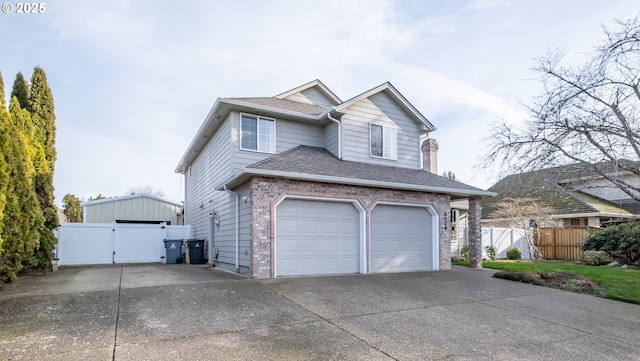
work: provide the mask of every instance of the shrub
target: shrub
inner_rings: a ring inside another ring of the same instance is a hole
[[[511,247],[506,250],[507,259],[512,260],[520,260],[521,258],[521,251],[519,248],[515,247]]]
[[[490,261],[495,261],[497,257],[497,250],[494,246],[490,246],[489,244],[489,246],[485,246],[485,249],[488,257]]]
[[[583,244],[583,251],[592,250],[606,252],[610,257],[622,263],[629,264],[634,264],[640,262],[640,222],[626,223],[608,227],[601,231],[596,233],[592,233],[587,236]]]
[[[586,264],[596,266],[601,265],[607,262],[608,258],[608,257],[607,253],[603,251],[587,250],[588,251],[584,251],[584,256]]]
[[[461,252],[461,256],[465,258],[466,261],[469,257],[470,250],[470,246],[466,245],[462,247]]]

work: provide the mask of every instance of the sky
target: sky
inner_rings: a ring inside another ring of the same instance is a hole
[[[17,2],[10,2],[12,11],[0,13],[0,64],[8,98],[16,73],[21,72],[29,80],[35,65],[44,68],[55,100],[57,159],[54,178],[55,200],[59,207],[65,194],[71,193],[83,200],[99,195],[123,196],[133,188],[152,187],[174,202],[183,200],[184,181],[174,170],[217,98],[273,96],[318,78],[344,101],[389,80],[438,129],[430,135],[439,142],[439,172],[452,171],[461,182],[487,190],[500,176],[489,169],[478,169],[493,124],[500,121],[519,122],[527,117],[526,107],[542,90],[533,66],[550,50],[565,49],[565,63],[579,65],[598,42],[604,40],[603,27],[614,27],[615,20],[636,17],[640,11],[636,0],[420,0],[235,0],[137,1],[115,0],[44,0],[44,13],[16,14]]]

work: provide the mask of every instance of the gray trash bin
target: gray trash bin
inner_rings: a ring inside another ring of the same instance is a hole
[[[166,260],[165,258],[167,264],[174,264],[178,263],[178,259],[182,259],[182,244],[183,240],[170,240],[164,239],[166,254]]]
[[[190,264],[200,264],[204,263],[204,239],[190,239],[187,240],[189,252]]]

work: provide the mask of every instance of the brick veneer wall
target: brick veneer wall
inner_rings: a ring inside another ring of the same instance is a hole
[[[481,199],[478,197],[469,199],[469,222],[468,226],[469,240],[469,267],[474,268],[482,268],[482,233],[480,219],[481,221]]]
[[[275,278],[273,267],[274,261],[273,243],[275,222],[271,216],[275,210],[275,206],[280,200],[289,195],[334,198],[356,200],[366,210],[367,233],[365,237],[367,253],[370,249],[369,226],[369,213],[377,201],[413,204],[431,205],[438,213],[440,222],[439,227],[440,242],[439,247],[439,266],[441,270],[451,269],[450,250],[450,199],[448,195],[440,194],[345,185],[304,181],[265,177],[253,177],[250,181],[251,203],[252,201],[251,222],[252,226],[251,233],[252,240],[251,245],[251,278]],[[367,265],[368,273],[371,265]]]

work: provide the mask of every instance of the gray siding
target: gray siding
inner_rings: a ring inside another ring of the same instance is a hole
[[[228,119],[223,122],[207,144],[190,166],[185,175],[185,223],[192,226],[193,237],[210,240],[209,214],[214,211],[218,213],[225,212],[228,207],[225,203],[225,193],[214,189],[215,185],[231,174],[231,165],[229,156],[230,148],[230,123]]]
[[[235,211],[236,201],[235,196],[228,192],[223,191],[219,191],[217,196],[213,203],[216,208],[216,213],[219,218],[219,227],[214,228],[214,238],[213,247],[219,251],[216,266],[226,270],[235,271]],[[250,227],[251,222],[250,213],[250,200],[246,204],[242,200],[243,196],[249,196],[248,185],[243,185],[234,191],[239,195],[239,264],[241,273],[245,273],[250,268],[250,240],[251,242]]]
[[[279,153],[290,149],[300,145],[305,145],[317,147],[325,147],[324,134],[324,130],[322,126],[280,118],[276,118],[275,122],[276,126],[276,152]],[[240,149],[240,113],[232,112],[233,123],[231,148],[234,152],[231,156],[233,160],[232,168],[233,172],[237,171],[249,165],[272,156],[273,154]],[[256,116],[261,114],[252,114]]]
[[[326,107],[332,107],[333,105],[329,99],[319,90],[315,87],[312,87],[299,92],[288,96],[284,99],[310,104]]]
[[[418,124],[412,119],[385,93],[377,93],[370,97],[357,102],[347,108],[347,114],[342,116],[343,128],[343,160],[381,164],[414,169],[420,169],[420,153],[418,144],[419,130]],[[371,123],[397,127],[397,160],[392,160],[370,157],[369,140],[369,125]]]
[[[339,145],[338,126],[335,122],[331,122],[324,126],[324,148],[329,151],[337,157],[339,156]]]

